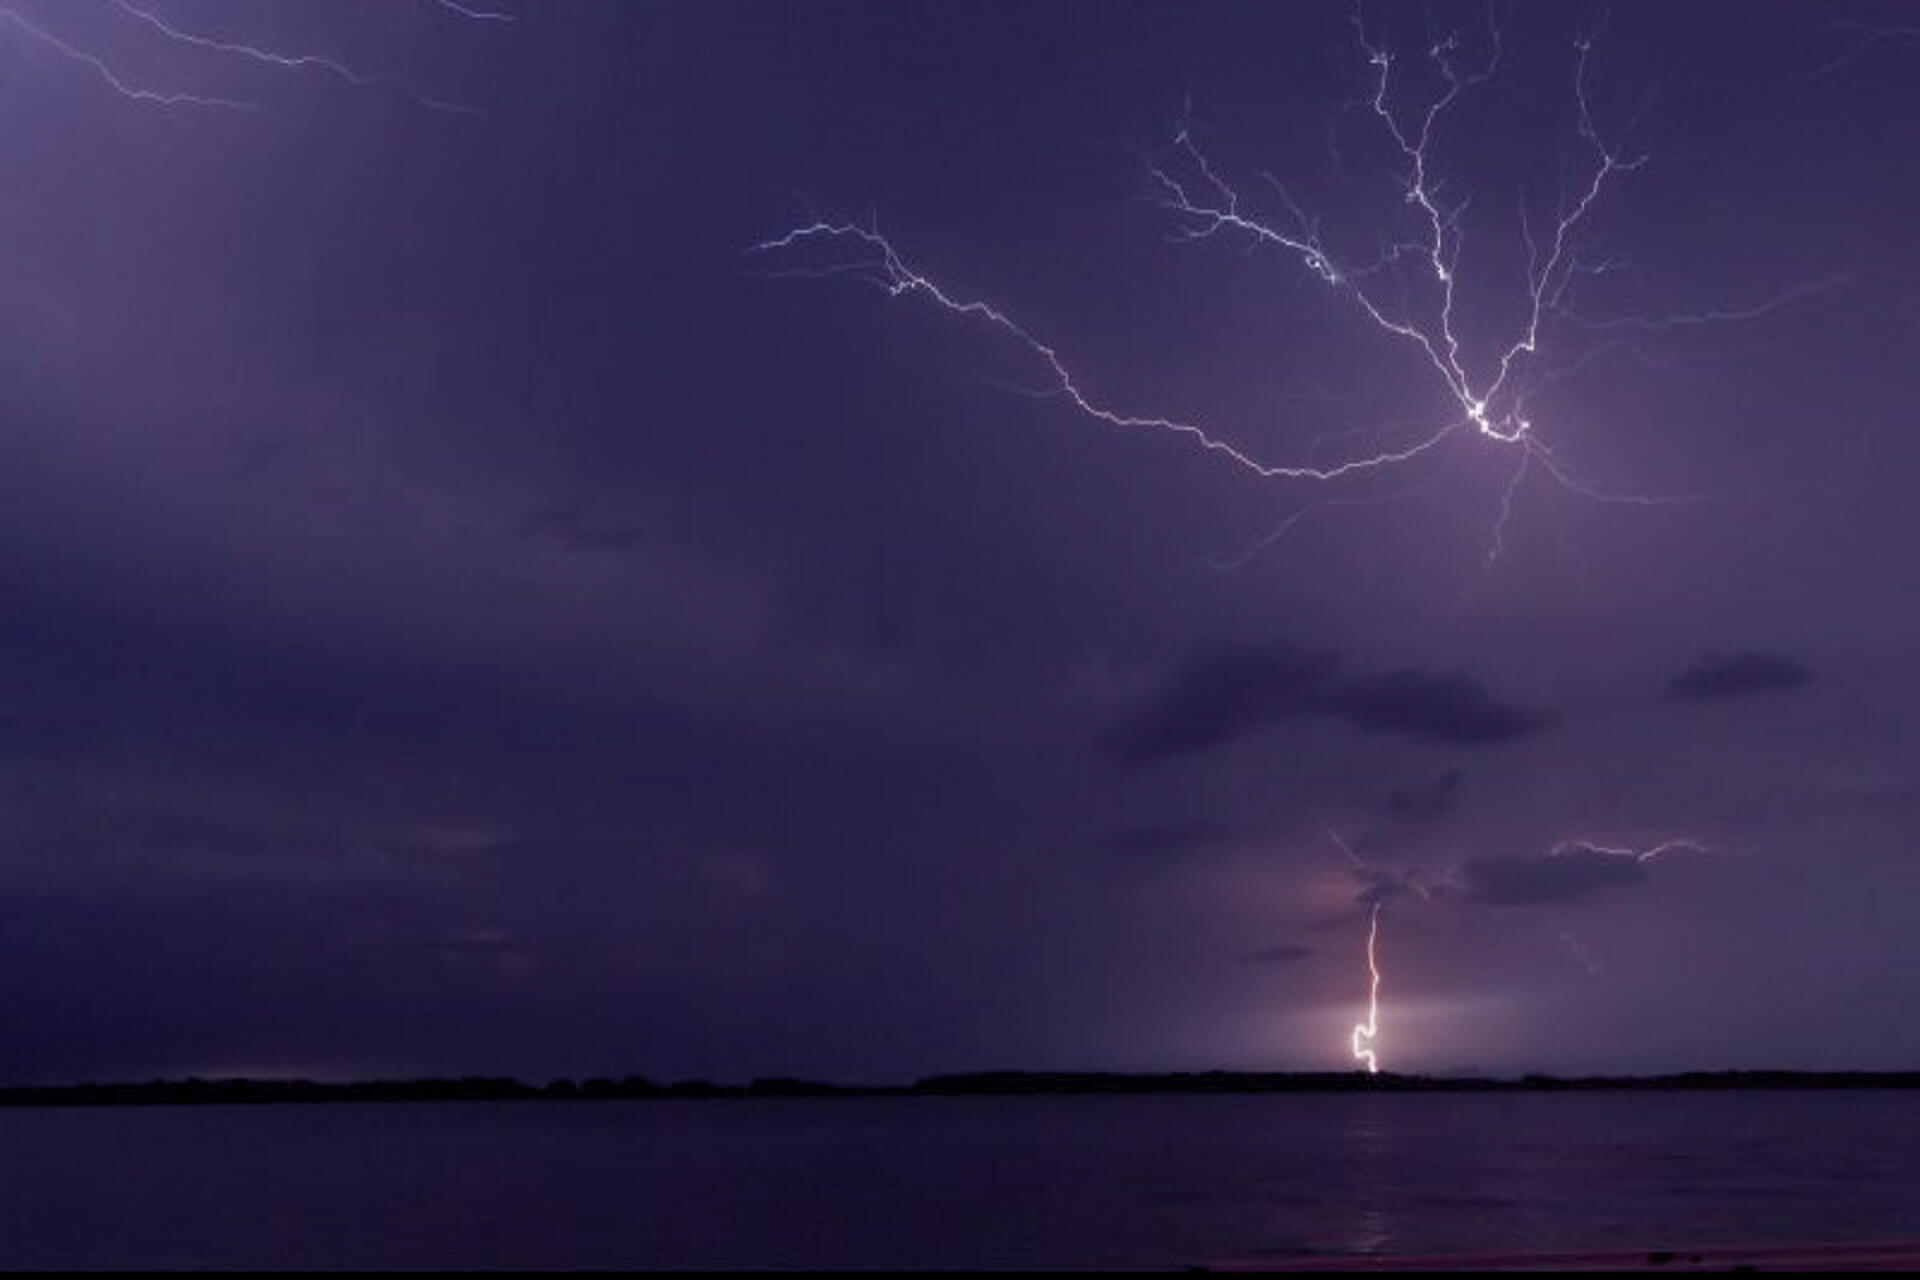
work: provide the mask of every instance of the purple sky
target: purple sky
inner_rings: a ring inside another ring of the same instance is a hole
[[[1499,71],[1443,115],[1428,154],[1463,241],[1455,322],[1468,362],[1496,357],[1524,318],[1523,200],[1538,217],[1588,172],[1574,112],[1574,39],[1594,34],[1586,81],[1596,127],[1634,157],[1583,223],[1569,307],[1591,322],[1763,309],[1739,323],[1597,330],[1552,317],[1538,367],[1563,371],[1528,407],[1561,459],[1606,492],[1700,498],[1671,506],[1592,501],[1530,469],[1489,560],[1515,449],[1467,432],[1400,469],[1328,485],[1259,477],[1166,432],[1117,430],[1045,395],[1047,368],[993,327],[754,246],[819,218],[867,221],[956,297],[992,299],[1126,412],[1194,420],[1262,459],[1321,462],[1458,416],[1434,369],[1289,255],[1223,236],[1188,244],[1148,177],[1182,124],[1257,215],[1287,220],[1271,173],[1349,264],[1420,228],[1368,105],[1374,76],[1344,5],[510,3],[516,22],[478,21],[429,0],[148,0],[174,30],[334,60],[366,81],[185,43],[106,0],[0,2],[0,330],[0,1079],[449,1072],[890,1078],[981,1067],[1342,1067],[1365,1000],[1367,912],[1380,903],[1381,1062],[1409,1072],[1913,1066],[1920,1062],[1920,853],[1920,571],[1915,559],[1920,453],[1920,7],[1653,3],[1522,8],[1506,23]],[[1435,89],[1420,6],[1368,4],[1369,37],[1395,53],[1410,121]],[[1464,61],[1485,52],[1485,8],[1439,5]],[[251,110],[130,99],[127,87],[227,99]],[[1332,499],[1268,548],[1223,569],[1315,499]],[[1420,306],[1415,270],[1379,294]]]

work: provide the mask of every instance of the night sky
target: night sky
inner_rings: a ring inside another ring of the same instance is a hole
[[[1580,223],[1527,365],[1527,417],[1572,484],[1518,443],[1466,427],[1407,461],[1323,482],[1260,476],[1188,435],[1105,423],[1074,407],[1029,344],[910,288],[890,297],[857,239],[762,245],[819,222],[873,229],[955,301],[990,301],[1116,412],[1189,422],[1265,464],[1328,466],[1460,424],[1440,370],[1295,253],[1181,216],[1152,175],[1204,160],[1251,216],[1311,235],[1394,316],[1435,318],[1420,213],[1372,101],[1377,75],[1345,4],[502,3],[513,22],[430,0],[144,0],[167,29],[107,0],[13,0],[0,7],[0,944],[0,1080],[248,1074],[797,1075],[876,1081],[993,1067],[1346,1069],[1377,909],[1381,1065],[1412,1072],[1920,1065],[1920,667],[1920,8],[1722,2],[1499,6],[1500,62],[1438,117],[1425,162],[1457,252],[1452,331],[1478,378],[1526,328],[1528,254],[1594,171],[1577,108],[1578,39],[1592,126],[1623,162]],[[1393,55],[1390,101],[1409,130],[1446,85],[1429,48],[1471,71],[1489,58],[1488,9],[1367,4],[1364,38]],[[186,38],[333,61],[281,64]]]

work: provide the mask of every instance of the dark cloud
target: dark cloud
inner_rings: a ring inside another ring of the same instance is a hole
[[[1262,965],[1289,965],[1308,959],[1316,953],[1314,948],[1298,944],[1282,943],[1260,949],[1247,954],[1244,958],[1247,962]]]
[[[1814,679],[1811,670],[1795,659],[1784,655],[1750,651],[1732,654],[1712,652],[1669,681],[1665,694],[1670,700],[1690,702],[1714,701],[1806,686]]]
[[[1367,730],[1470,745],[1496,743],[1527,736],[1554,723],[1555,715],[1507,704],[1469,675],[1411,669],[1341,678],[1341,657],[1329,652],[1300,650],[1281,642],[1217,650],[1189,661],[1139,715],[1120,726],[1112,740],[1119,757],[1135,764],[1196,753],[1224,744],[1282,720],[1312,714],[1334,716]]]
[[[1646,880],[1646,864],[1634,854],[1604,851],[1584,845],[1572,845],[1541,855],[1491,855],[1468,860],[1458,870],[1462,888],[1470,900],[1493,906],[1537,905],[1570,902],[1610,888],[1638,885]]]
[[[1383,808],[1388,816],[1404,822],[1423,822],[1436,820],[1450,814],[1457,807],[1463,775],[1459,769],[1452,769],[1429,781],[1394,786],[1388,793]]]
[[[1525,737],[1551,725],[1557,718],[1551,713],[1522,708],[1501,701],[1475,678],[1459,673],[1433,673],[1419,669],[1406,669],[1344,681],[1327,703],[1327,709],[1363,729],[1464,744],[1489,744]]]
[[[1112,741],[1120,757],[1134,764],[1196,753],[1228,742],[1283,719],[1308,712],[1332,690],[1342,662],[1332,653],[1299,650],[1281,642],[1225,648],[1189,661],[1138,716],[1122,725]]]

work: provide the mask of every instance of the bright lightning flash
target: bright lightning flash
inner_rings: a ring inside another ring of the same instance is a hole
[[[796,260],[775,274],[866,279],[893,296],[913,295],[957,317],[982,323],[1019,343],[1041,365],[1047,385],[1037,394],[1059,397],[1082,415],[1111,427],[1167,432],[1262,478],[1325,483],[1402,468],[1457,437],[1475,438],[1514,455],[1493,523],[1488,561],[1501,554],[1521,484],[1535,466],[1561,487],[1592,500],[1648,505],[1697,499],[1620,494],[1602,490],[1573,471],[1530,415],[1529,404],[1544,390],[1629,341],[1604,335],[1626,328],[1659,331],[1679,325],[1756,318],[1809,291],[1804,288],[1747,309],[1710,311],[1693,316],[1596,320],[1576,315],[1570,301],[1575,280],[1614,267],[1581,262],[1575,250],[1579,234],[1608,188],[1647,161],[1606,140],[1592,113],[1587,84],[1590,41],[1576,40],[1571,94],[1583,160],[1548,224],[1536,225],[1522,200],[1520,228],[1526,266],[1517,322],[1488,361],[1468,359],[1459,289],[1466,199],[1444,204],[1433,168],[1436,136],[1460,99],[1496,75],[1504,48],[1501,21],[1490,16],[1488,54],[1476,68],[1461,67],[1457,32],[1433,43],[1423,55],[1439,86],[1424,103],[1404,101],[1394,53],[1371,39],[1358,9],[1351,21],[1371,74],[1366,106],[1397,166],[1398,197],[1410,212],[1405,236],[1383,245],[1369,263],[1341,262],[1319,233],[1317,222],[1271,177],[1286,217],[1276,220],[1251,211],[1182,124],[1166,157],[1147,166],[1151,195],[1175,220],[1174,239],[1189,243],[1228,237],[1290,258],[1391,342],[1409,351],[1426,370],[1449,408],[1437,421],[1393,443],[1360,448],[1333,462],[1264,459],[1201,421],[1115,409],[1089,391],[1058,350],[992,302],[962,297],[917,269],[876,226],[829,220],[813,221],[754,246],[752,252]],[[1549,335],[1581,343],[1549,362],[1541,354]],[[1299,520],[1297,515],[1253,549],[1268,547]],[[1354,499],[1332,499],[1307,508],[1356,505]]]
[[[1377,901],[1371,909],[1366,951],[1369,976],[1368,1008],[1366,1021],[1355,1024],[1351,1034],[1351,1051],[1354,1059],[1365,1062],[1368,1073],[1378,1073],[1377,1041],[1378,1031],[1378,998],[1381,976],[1377,961],[1376,947],[1381,904]]]
[[[1377,1073],[1378,996],[1381,977],[1377,960],[1377,950],[1380,916],[1385,904],[1409,888],[1429,901],[1432,895],[1424,883],[1411,871],[1396,874],[1383,871],[1370,864],[1334,829],[1328,828],[1327,834],[1352,865],[1356,875],[1365,885],[1362,900],[1369,905],[1369,922],[1366,951],[1369,980],[1367,1020],[1354,1026],[1349,1041],[1354,1060],[1365,1062],[1369,1073]]]

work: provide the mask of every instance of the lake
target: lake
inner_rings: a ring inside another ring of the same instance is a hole
[[[0,1109],[0,1267],[1176,1267],[1235,1259],[1468,1252],[1597,1251],[1920,1238],[1920,1091],[1230,1095],[294,1105]]]

